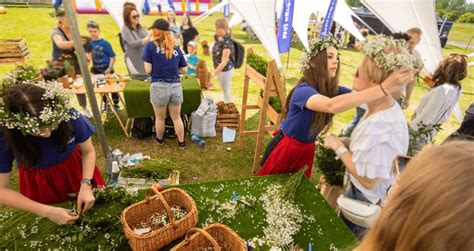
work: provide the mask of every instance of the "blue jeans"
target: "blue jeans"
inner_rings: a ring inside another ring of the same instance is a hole
[[[350,221],[341,213],[340,212],[339,216],[344,222],[346,225],[356,237],[360,240],[363,238],[367,230],[366,228],[355,224]],[[362,192],[355,187],[351,182],[350,186],[348,190],[345,195],[350,198],[366,202],[371,203],[362,193]]]

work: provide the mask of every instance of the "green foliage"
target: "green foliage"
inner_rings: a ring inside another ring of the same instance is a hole
[[[255,53],[253,53],[247,56],[247,64],[248,64],[258,72],[264,76],[266,76],[268,64],[267,60]]]
[[[454,22],[460,17],[460,13],[459,12],[454,10],[455,11],[452,11],[448,13],[447,12],[448,19],[449,21],[453,21]]]
[[[282,109],[282,106],[279,97],[275,96],[270,96],[269,101],[269,105],[273,108],[274,108],[276,112],[281,113]],[[263,96],[263,89],[260,89],[260,92],[259,94],[262,98]]]
[[[40,76],[36,68],[33,64],[17,64],[15,69],[9,73],[3,78],[2,83],[4,86],[8,86],[13,84],[18,83],[25,81],[34,79]]]
[[[407,155],[412,157],[415,156],[420,149],[420,144],[421,146],[429,142],[433,142],[433,137],[432,139],[433,131],[438,132],[441,130],[441,124],[429,125],[423,124],[425,123],[420,122],[418,125],[418,130],[416,131],[410,130],[409,135],[409,146]]]
[[[156,180],[162,179],[166,179],[175,171],[180,171],[179,166],[169,160],[165,159],[156,159],[150,160],[145,161],[141,164],[136,167],[130,167],[123,169],[122,173],[122,177],[131,178],[142,178]]]
[[[333,185],[342,186],[344,177],[345,169],[344,165],[340,159],[336,159],[336,155],[333,150],[324,148],[324,137],[318,137],[317,140],[318,144],[316,149],[314,162],[319,171],[323,174],[325,179],[328,184]]]
[[[292,175],[284,184],[281,191],[281,195],[284,200],[293,202],[295,197],[296,192],[300,184],[305,172],[308,168],[305,164],[305,166]]]
[[[351,7],[359,7],[363,6],[360,1],[361,0],[346,0],[346,3]]]
[[[474,23],[474,13],[466,13],[462,15],[457,19],[458,22],[463,23]]]

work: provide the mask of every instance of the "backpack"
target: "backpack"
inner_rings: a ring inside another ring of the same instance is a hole
[[[125,52],[125,47],[123,39],[120,32],[119,34],[118,32],[119,42],[123,52]]]
[[[232,40],[234,47],[233,60],[234,58],[234,66],[237,70],[239,68],[243,65],[245,54],[245,49],[240,43],[233,39]]]
[[[133,137],[141,139],[151,137],[153,133],[153,129],[154,123],[152,118],[146,117],[148,118],[135,118],[133,124],[131,131]]]

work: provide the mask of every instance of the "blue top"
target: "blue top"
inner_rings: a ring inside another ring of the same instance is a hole
[[[175,46],[172,59],[166,59],[165,51],[155,45],[155,43],[150,41],[146,45],[142,56],[142,60],[148,63],[152,64],[152,73],[151,71],[152,82],[179,83],[180,79],[178,70],[181,68],[186,67],[187,65],[185,58],[181,50],[178,46]]]
[[[319,132],[314,132],[316,133],[310,135],[310,130],[312,123],[313,115],[314,111],[306,108],[305,106],[309,98],[314,95],[319,93],[318,91],[306,83],[303,83],[298,86],[294,90],[290,101],[288,114],[286,119],[282,121],[280,127],[282,132],[286,135],[293,138],[298,140],[304,143],[309,143],[314,142]],[[351,92],[351,89],[341,86],[340,85],[338,95],[349,93]]]
[[[195,67],[197,64],[199,60],[199,57],[197,55],[193,55],[187,54],[186,56],[189,64]],[[189,68],[187,70],[187,74],[196,74],[196,71]]]
[[[47,168],[58,164],[66,160],[74,150],[77,144],[83,143],[89,139],[95,131],[95,127],[82,115],[73,109],[70,112],[76,112],[80,114],[78,118],[69,122],[73,129],[73,133],[65,150],[61,151],[60,147],[55,144],[52,138],[33,137],[41,152],[41,157],[37,163],[33,168]],[[12,152],[7,146],[4,138],[0,135],[0,173],[7,173],[12,171],[12,163],[14,159],[14,156]]]
[[[103,39],[98,39],[100,40],[92,40],[91,43],[91,51],[92,55],[93,67],[95,71],[95,73],[100,74],[104,73],[107,69],[109,66],[110,62],[110,58],[114,58],[116,56],[114,52],[110,43]]]

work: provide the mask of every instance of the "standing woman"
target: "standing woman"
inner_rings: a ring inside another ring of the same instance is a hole
[[[181,31],[180,27],[176,21],[176,14],[174,10],[168,10],[167,15],[167,20],[169,24],[170,28],[170,30],[174,38],[175,38],[176,44],[179,44],[180,39],[181,35]]]
[[[92,207],[95,200],[91,190],[94,186],[104,186],[105,184],[100,172],[95,164],[96,156],[91,137],[95,129],[93,125],[83,116],[73,109],[69,109],[69,97],[62,92],[62,86],[56,83],[41,83],[29,84],[18,84],[4,88],[0,108],[0,204],[26,211],[45,217],[58,224],[72,224],[79,217],[66,209],[49,205],[70,201],[69,193],[77,193],[77,208],[79,213],[84,213]],[[12,163],[14,159],[18,164],[20,194],[9,187],[12,173]]]
[[[54,10],[54,15],[57,21],[57,27],[51,31],[52,51],[52,61],[58,61],[63,55],[67,55],[71,57],[74,63],[74,67],[76,74],[81,74],[81,73],[77,57],[74,51],[74,45],[70,28],[67,18],[66,18],[64,9],[60,8]],[[92,113],[87,108],[87,100],[85,94],[77,94],[78,103],[83,108],[83,114],[87,117],[92,117]]]
[[[195,27],[192,24],[189,14],[185,13],[182,20],[183,24],[181,27],[181,32],[183,43],[183,49],[185,53],[185,54],[189,54],[188,49],[187,47],[189,42],[192,41],[198,42],[199,40],[199,33]]]
[[[185,149],[186,147],[184,136],[184,126],[180,115],[181,111],[181,105],[183,102],[183,92],[180,80],[179,73],[186,74],[187,66],[185,58],[182,52],[177,45],[170,30],[170,24],[165,19],[158,19],[153,23],[152,30],[152,40],[146,44],[143,55],[144,67],[147,73],[151,74],[152,81],[150,91],[150,102],[152,103],[155,115],[155,130],[156,134],[153,138],[153,141],[160,145],[164,145],[164,140],[165,120],[167,108],[171,117],[177,137],[179,149]]]
[[[229,103],[232,102],[231,87],[231,80],[234,70],[234,59],[233,57],[235,49],[231,37],[229,33],[229,28],[226,20],[222,18],[215,21],[215,31],[216,29],[215,39],[214,43],[212,47],[212,55],[213,63],[215,70],[211,75],[211,79],[216,76],[218,77],[218,81],[223,93],[225,103]]]
[[[350,89],[338,85],[339,62],[338,49],[340,45],[335,37],[331,36],[326,40],[315,39],[311,41],[309,49],[302,67],[303,75],[294,89],[290,91],[286,101],[286,105],[279,131],[268,145],[261,163],[262,167],[257,175],[265,175],[294,172],[306,166],[308,168],[305,172],[306,176],[310,176],[312,171],[315,147],[315,141],[318,134],[325,133],[330,129],[333,115],[389,95],[391,93],[400,89],[404,83],[413,78],[412,69],[406,68],[395,71],[384,81],[379,85],[368,88],[362,91],[349,93]]]
[[[136,8],[132,6],[126,6],[123,11],[124,26],[121,32],[122,39],[124,43],[125,53],[125,61],[127,69],[130,74],[146,74],[141,57],[143,53],[143,49],[146,43],[149,39],[149,36],[146,30],[141,26],[140,21],[140,15]]]
[[[460,98],[462,91],[461,81],[467,76],[467,60],[465,55],[455,54],[451,54],[444,60],[440,64],[436,70],[432,78],[434,82],[433,88],[422,97],[409,124],[410,132],[412,134],[417,133],[422,125],[425,125],[431,132],[427,135],[422,136],[415,145],[415,151],[421,150],[425,144],[429,143],[435,136],[437,132],[433,126],[439,124],[445,123],[449,119],[450,115]]]

